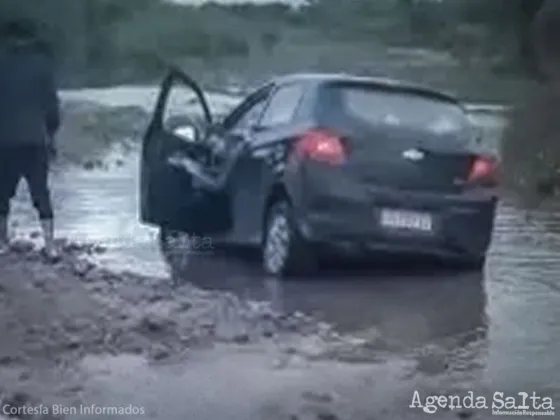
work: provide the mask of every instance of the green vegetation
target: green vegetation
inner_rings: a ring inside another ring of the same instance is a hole
[[[500,77],[517,77],[520,69],[517,36],[519,29],[518,6],[512,7],[513,0],[447,0],[443,2],[404,0],[356,0],[345,2],[338,0],[314,0],[306,7],[296,10],[282,4],[253,5],[247,4],[228,6],[211,3],[199,8],[155,0],[8,0],[0,0],[0,17],[30,16],[40,23],[44,32],[52,42],[60,63],[63,82],[69,85],[143,81],[159,76],[162,63],[170,61],[185,63],[196,73],[207,75],[221,68],[244,71],[253,70],[254,75],[274,70],[272,64],[289,62],[292,68],[279,68],[284,71],[300,68],[344,68],[352,70],[372,68],[379,63],[367,63],[364,56],[374,61],[389,58],[383,57],[385,46],[425,48],[447,52],[461,66],[475,69],[479,74],[500,73]],[[237,75],[254,79],[252,74]],[[263,68],[263,63],[270,63],[269,68]]]
[[[16,0],[0,0],[0,15],[4,18],[19,17],[31,17],[39,23],[44,33],[51,41],[60,63],[64,81],[69,84],[94,84],[118,81],[132,81],[152,76],[158,71],[162,61],[185,56],[207,59],[213,56],[248,55],[245,35],[237,29],[242,22],[231,15],[220,11],[204,11],[151,0],[27,0],[23,2]]]

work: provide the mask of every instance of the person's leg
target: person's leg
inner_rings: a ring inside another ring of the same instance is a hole
[[[7,244],[9,240],[8,229],[8,219],[10,208],[10,198],[7,192],[7,183],[4,177],[4,170],[0,175],[0,246]]]
[[[48,185],[49,167],[49,156],[46,148],[38,147],[36,148],[30,148],[26,162],[24,175],[27,181],[33,204],[38,214],[43,234],[45,245],[45,251],[50,255],[56,255],[56,250],[54,240],[54,217],[51,199],[51,193]]]
[[[12,148],[2,148],[0,151],[0,252],[4,252],[7,250],[9,243],[9,237],[8,220],[10,209],[10,201],[15,194],[20,177],[20,174],[17,155]]]
[[[0,255],[3,254],[8,251],[9,245],[8,223],[8,219],[7,215],[0,215]]]

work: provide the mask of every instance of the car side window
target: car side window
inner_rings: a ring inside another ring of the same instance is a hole
[[[266,103],[266,98],[262,98],[248,108],[228,129],[230,131],[240,131],[250,127],[256,123],[257,123],[264,110]]]
[[[266,127],[274,126],[288,123],[292,121],[295,115],[303,94],[303,87],[298,84],[292,84],[281,87],[276,91],[264,113],[260,123],[261,126]]]
[[[166,100],[165,106],[163,110],[162,121],[164,131],[171,132],[178,127],[191,124],[195,120],[204,118],[203,108],[199,102],[195,97],[193,90],[188,86],[179,82],[175,82],[171,87]]]
[[[248,97],[225,118],[223,122],[223,128],[227,131],[237,131],[242,130],[256,123],[261,116],[269,96],[271,86],[266,86]]]

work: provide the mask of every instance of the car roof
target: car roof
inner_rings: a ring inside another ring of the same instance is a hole
[[[383,89],[395,89],[396,91],[407,92],[454,103],[460,104],[460,101],[453,95],[412,82],[397,79],[382,77],[360,76],[347,73],[292,73],[275,77],[269,80],[266,84],[273,84],[278,85],[290,83],[304,83],[316,85],[335,83],[348,83],[365,84],[378,87]]]

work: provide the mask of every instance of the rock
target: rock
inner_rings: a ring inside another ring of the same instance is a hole
[[[332,413],[329,413],[325,412],[323,413],[318,413],[317,416],[317,420],[339,420],[339,417],[336,415]]]
[[[13,357],[11,356],[8,355],[4,356],[0,356],[0,366],[4,366],[12,364],[15,361]]]
[[[87,245],[74,242],[72,242],[66,241],[60,245],[63,245],[61,246],[64,252],[73,253],[83,253],[87,251]]]
[[[92,161],[87,161],[83,163],[83,169],[90,171],[94,169],[95,169],[95,163]]]
[[[208,319],[204,319],[199,321],[199,324],[198,324],[201,329],[215,329],[216,327],[216,323],[214,320]]]
[[[57,252],[53,253],[48,253],[42,254],[45,262],[46,262],[53,265],[56,264],[57,264],[62,261],[62,255],[61,255]]]
[[[284,330],[290,332],[297,332],[300,328],[302,324],[301,319],[302,318],[292,317],[288,317],[283,320],[282,321],[281,325]]]
[[[142,355],[144,352],[144,348],[141,344],[137,343],[132,343],[134,344],[129,344],[126,350],[132,354],[138,355]]]
[[[232,337],[232,342],[236,344],[247,344],[251,341],[250,340],[249,334],[245,333],[239,333],[241,334],[237,334]]]
[[[92,253],[97,254],[103,254],[107,252],[107,247],[106,247],[102,245],[94,245],[92,248]]]
[[[170,357],[171,353],[170,350],[162,346],[158,346],[158,347],[153,348],[151,352],[151,358],[156,361],[161,361],[166,359]]]
[[[179,304],[178,310],[184,312],[182,311],[187,311],[191,309],[192,309],[193,305],[191,301],[185,300],[181,300],[181,301]],[[212,325],[213,326],[214,326],[213,322]]]
[[[74,263],[73,268],[74,275],[75,274],[81,277],[83,277],[87,274],[95,267],[94,264],[88,261],[84,260],[79,260]]]
[[[114,285],[121,281],[119,276],[104,268],[94,266],[94,268],[88,273],[88,277],[90,281],[102,281],[110,285]]]
[[[275,334],[273,330],[271,329],[266,329],[264,330],[263,330],[262,334],[264,338],[270,338],[274,337]]]
[[[171,322],[171,321],[162,317],[158,316],[154,314],[148,314],[142,318],[138,326],[141,331],[152,333],[160,333],[166,330]]]
[[[130,317],[130,315],[125,313],[121,313],[118,315],[118,319],[121,321],[127,321]]]
[[[42,328],[38,325],[28,325],[26,329],[27,334],[41,334],[42,332]]]
[[[94,267],[94,268],[89,269],[83,276],[82,274],[82,280],[87,283],[98,284],[103,282],[103,278],[101,274],[98,269]],[[107,286],[105,283],[102,287],[101,284],[100,285],[101,289],[98,290],[104,290]]]
[[[86,286],[87,290],[88,290],[93,293],[99,294],[103,294],[106,290],[106,284],[91,282],[88,276],[87,281],[88,279],[88,283]]]
[[[74,335],[72,335],[67,337],[67,348],[71,350],[75,350],[81,347],[81,341],[79,337]]]
[[[38,278],[33,280],[33,286],[39,289],[45,289],[46,283],[46,282],[44,278]]]
[[[298,351],[295,347],[291,346],[287,346],[281,349],[284,354],[290,355],[294,355],[298,353]]]
[[[314,358],[319,358],[325,354],[325,349],[323,341],[318,337],[309,337],[308,339],[302,342],[299,351],[302,354],[311,359]]]
[[[306,318],[305,314],[303,312],[299,311],[295,311],[292,315],[293,318],[302,320]]]
[[[282,355],[284,356],[279,357],[274,360],[272,364],[272,368],[278,370],[284,369],[288,366],[290,361],[290,357],[286,355]]]
[[[302,398],[306,399],[305,400],[317,403],[329,403],[333,401],[334,400],[333,396],[326,393],[319,393],[311,391],[307,391],[302,394]]]
[[[322,336],[323,337],[329,337],[333,331],[333,330],[332,326],[326,323],[322,322],[320,322],[317,326],[318,330],[318,334]]]
[[[165,300],[166,297],[164,293],[160,291],[154,291],[154,289],[147,298],[148,302],[151,303],[156,303]]]
[[[24,381],[26,381],[30,379],[31,377],[31,373],[28,371],[22,371],[19,376],[19,380]]]
[[[22,239],[18,239],[14,241],[10,244],[11,251],[22,254],[31,252],[35,249],[35,245],[32,241]]]

